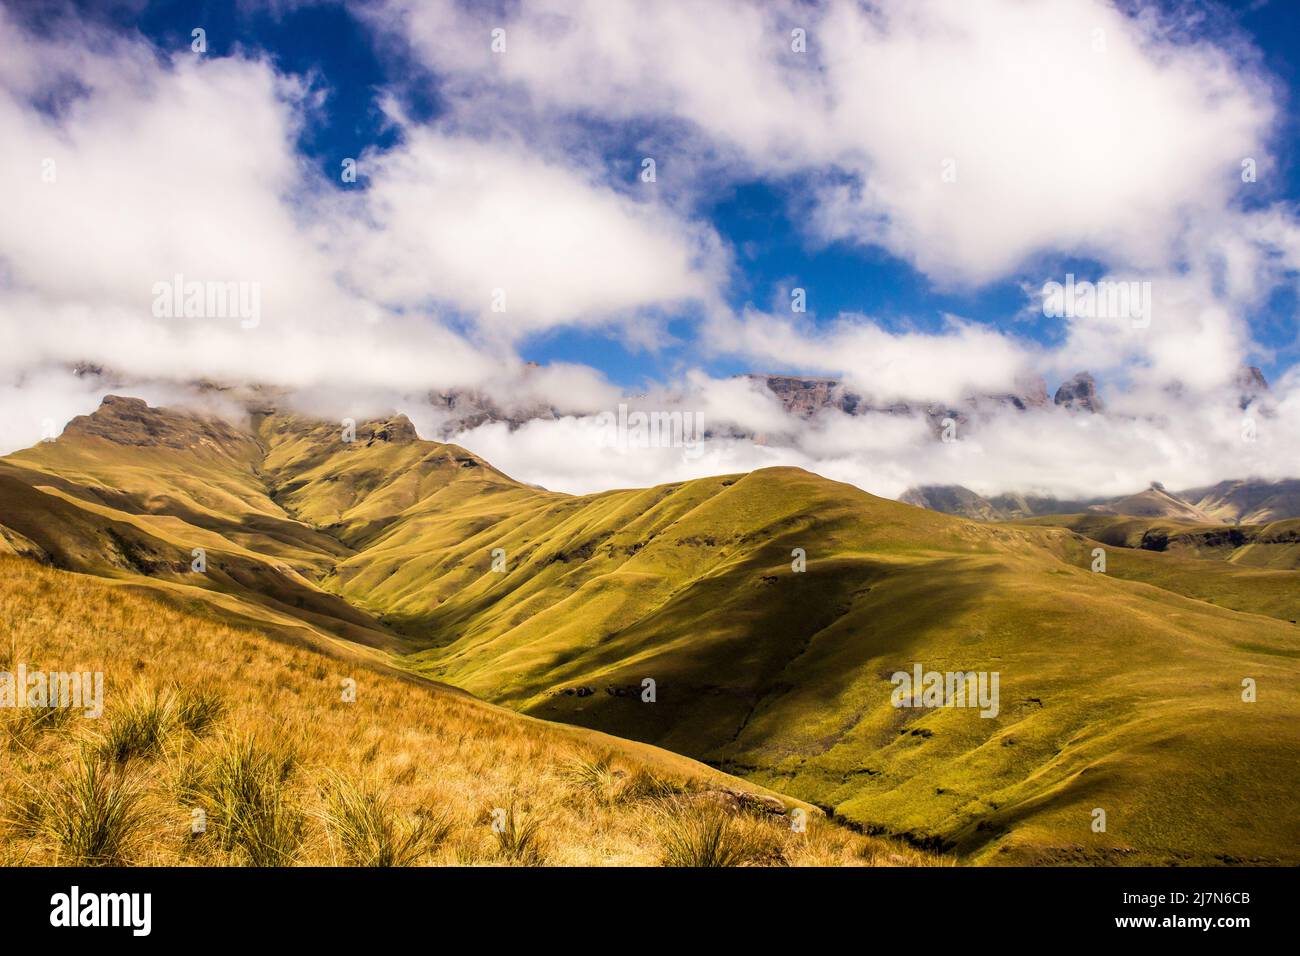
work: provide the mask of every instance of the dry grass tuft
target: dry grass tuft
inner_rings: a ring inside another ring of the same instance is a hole
[[[354,866],[377,867],[401,867],[415,865],[447,837],[453,826],[446,815],[425,810],[416,813],[408,823],[392,809],[390,797],[376,790],[356,783],[337,773],[329,772],[325,789],[326,807],[324,818],[331,833],[337,840],[345,863]]]
[[[90,750],[84,750],[73,776],[56,783],[53,789],[38,802],[38,826],[55,844],[58,864],[78,866],[107,866],[128,864],[142,841],[146,820],[142,807],[142,790],[139,780]]]
[[[105,758],[118,763],[125,763],[134,758],[157,756],[178,724],[178,711],[176,695],[171,692],[139,687],[122,705],[110,715],[108,728],[100,747],[100,752]]]
[[[246,865],[640,865],[693,860],[869,865],[903,849],[823,823],[837,847],[789,832],[788,821],[722,808],[726,821],[700,818],[699,793],[743,784],[682,757],[573,728],[531,720],[435,686],[423,686],[274,641],[254,630],[227,625],[137,590],[0,555],[0,656],[47,669],[103,672],[105,716],[91,720],[67,709],[18,709],[0,715],[8,731],[0,755],[0,864],[92,863]],[[356,680],[356,701],[341,700],[340,681]],[[490,808],[504,810],[495,830]]]
[[[775,825],[712,803],[674,801],[666,803],[658,812],[659,823],[658,836],[661,848],[660,865],[674,867],[734,867],[756,865],[780,865],[785,862]]]
[[[207,814],[207,833],[214,835],[222,850],[241,854],[250,866],[284,866],[293,862],[303,841],[304,817],[287,784],[295,766],[295,757],[289,749],[265,746],[250,736],[235,735],[218,741],[213,757],[201,766],[191,794]]]
[[[546,854],[546,845],[542,834],[543,817],[536,813],[524,814],[513,799],[508,802],[506,807],[492,810],[493,830],[496,837],[499,853],[507,860],[518,865],[531,866],[543,864]]]
[[[199,686],[180,690],[177,708],[177,721],[180,727],[196,736],[204,734],[218,722],[225,710],[224,700],[219,690],[211,686]]]

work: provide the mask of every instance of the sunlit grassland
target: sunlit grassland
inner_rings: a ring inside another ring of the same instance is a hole
[[[1278,521],[1243,545],[1165,520],[1083,515],[1079,526],[979,523],[895,503],[794,468],[779,468],[579,497],[519,484],[461,447],[421,441],[400,417],[358,426],[356,442],[342,442],[337,424],[269,414],[224,437],[181,415],[116,401],[54,442],[0,462],[0,547],[106,578],[119,590],[145,588],[187,610],[334,655],[329,672],[304,689],[338,753],[367,754],[367,697],[334,715],[337,680],[352,670],[443,681],[504,707],[482,713],[561,722],[544,740],[584,741],[582,727],[626,738],[603,745],[624,756],[649,743],[819,806],[860,829],[951,851],[965,862],[1134,863],[1296,862],[1300,823],[1292,795],[1300,784],[1300,637],[1290,523]],[[445,817],[381,779],[348,779],[352,799],[321,799],[301,833],[335,822],[359,855],[405,859],[410,835],[442,832]],[[928,670],[998,672],[1002,697],[995,717],[969,709],[892,707],[890,674],[920,664]],[[538,818],[529,799],[498,781],[462,811],[482,823],[486,805],[503,811],[519,841],[490,833],[483,852],[533,859]],[[638,794],[625,821],[669,797],[657,787],[615,785],[641,776],[627,767],[582,794]],[[240,728],[238,707],[225,709],[223,730],[178,736],[196,748]],[[221,501],[204,499],[189,476],[225,469]],[[1155,526],[1173,531],[1164,554],[1131,547]],[[210,545],[207,572],[190,572],[188,544]],[[682,831],[709,845],[721,830],[707,819]],[[1106,538],[1107,569],[1095,572],[1091,533]],[[150,701],[167,688],[155,680],[121,699]],[[267,761],[251,755],[245,763],[264,780]],[[1242,701],[1243,680],[1257,683],[1257,700]],[[1096,809],[1107,811],[1106,831],[1091,828]],[[556,787],[575,787],[573,775],[557,770]],[[288,712],[293,739],[309,735]],[[218,791],[191,787],[191,802]],[[307,774],[295,753],[293,782]],[[368,759],[339,772],[373,769]]]
[[[106,711],[98,720],[68,711],[0,710],[1,857],[6,864],[357,865],[652,865],[682,861],[681,830],[725,819],[723,863],[754,865],[897,865],[935,862],[935,857],[841,828],[808,809],[808,833],[793,832],[788,811],[797,805],[676,755],[583,730],[547,724],[438,687],[368,670],[362,665],[283,645],[258,632],[177,608],[154,595],[0,556],[0,647],[6,668],[103,671]],[[343,701],[343,680],[356,681],[355,703]],[[699,863],[720,862],[702,851]]]

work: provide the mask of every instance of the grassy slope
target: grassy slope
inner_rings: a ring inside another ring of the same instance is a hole
[[[56,442],[41,444],[0,461],[0,550],[28,553],[57,567],[114,577],[217,604],[244,620],[266,622],[299,641],[339,651],[361,647],[396,653],[410,648],[371,616],[318,587],[317,581],[354,550],[291,516],[271,497],[260,469],[265,450],[254,435],[230,425],[148,408],[136,400],[112,398],[94,415],[76,419]],[[207,573],[197,574],[191,570],[193,548],[206,549]]]
[[[1018,523],[1043,527],[1061,526],[1085,536],[1071,543],[1071,560],[1090,564],[1090,551],[1099,544],[1107,546],[1107,572],[1113,576],[1149,584],[1204,602],[1249,613],[1268,615],[1294,624],[1300,617],[1300,519],[1253,526],[1196,525],[1160,520],[1085,514],[1031,519]]]
[[[397,421],[359,430],[361,441],[344,446],[335,427],[272,417],[259,420],[254,438],[263,456],[249,467],[273,520],[296,527],[272,536],[276,542],[325,531],[338,549],[309,583],[344,597],[412,653],[407,665],[518,709],[670,747],[827,806],[860,824],[955,844],[972,858],[1014,861],[1294,859],[1298,824],[1288,793],[1296,784],[1297,631],[1290,623],[1210,606],[1190,591],[1223,585],[1198,561],[1161,587],[1090,573],[1087,541],[1063,529],[982,525],[886,501],[797,470],[783,469],[576,498],[539,491],[513,482],[461,449],[418,441]],[[1003,713],[991,721],[965,710],[915,711],[890,707],[888,674],[918,661],[938,670],[999,670]],[[1245,675],[1260,681],[1260,702],[1240,704],[1239,683]],[[1108,834],[1090,833],[1091,809],[1100,804],[1111,814]],[[640,701],[641,681],[650,676],[659,686],[655,704]],[[791,549],[807,550],[807,572],[791,572]],[[490,570],[495,548],[505,551],[506,573]]]
[[[93,578],[43,568],[15,557],[0,557],[0,641],[6,668],[87,669],[105,673],[106,716],[96,720],[63,711],[41,727],[27,710],[0,711],[0,861],[11,863],[85,863],[84,845],[61,824],[83,820],[74,785],[89,764],[97,767],[133,802],[114,855],[94,862],[239,864],[273,850],[280,863],[357,863],[343,823],[330,815],[341,792],[358,794],[398,844],[423,825],[423,834],[409,859],[422,863],[653,864],[660,861],[676,829],[719,814],[741,859],[752,863],[837,864],[925,864],[932,857],[849,832],[812,816],[808,834],[793,833],[782,811],[792,803],[680,756],[590,731],[540,722],[431,684],[420,685],[272,642],[266,635]],[[252,753],[274,759],[275,774],[259,781],[268,799],[244,810],[258,815],[261,846],[253,846],[213,805],[208,792],[237,741],[253,739]],[[160,738],[149,748],[124,732],[141,701],[156,696],[219,701],[210,725],[187,730],[176,721],[160,721]],[[491,809],[513,807],[521,824],[536,821],[535,854],[506,847],[490,829]],[[189,831],[194,807],[207,807],[209,830],[196,839]],[[102,756],[109,741],[136,741],[140,752]],[[356,701],[345,704],[339,688],[345,676],[357,681]]]
[[[1137,548],[1180,556],[1224,561],[1238,566],[1300,570],[1300,519],[1285,519],[1262,524],[1229,525],[1196,523],[1166,519],[1085,513],[1069,515],[1054,515],[1023,519],[1016,523],[1044,527],[1065,527],[1102,543],[1125,548]]]
[[[1211,487],[1182,492],[1181,496],[1215,519],[1231,523],[1252,524],[1265,524],[1293,517],[1300,513],[1300,480],[1293,479],[1272,482],[1262,481],[1226,481]]]
[[[395,530],[367,551],[371,600],[391,600],[421,621],[438,646],[414,657],[419,667],[451,682],[531,712],[660,743],[828,806],[862,825],[952,842],[969,854],[1018,860],[1208,860],[1234,854],[1256,859],[1290,859],[1298,826],[1287,796],[1298,753],[1285,739],[1299,708],[1296,630],[1277,621],[1223,611],[1150,587],[1093,575],[1065,532],[985,527],[902,506],[797,471],[776,469],[649,490],[534,503],[468,536],[446,519]],[[887,675],[916,661],[941,670],[999,670],[1004,714],[987,721],[968,711],[900,711],[890,707]],[[1242,705],[1238,685],[1245,675],[1269,686],[1269,701]],[[1091,834],[1089,813],[1100,801],[1113,807],[1109,834]],[[504,576],[488,571],[492,547],[504,547],[513,562]],[[637,692],[645,676],[658,681],[658,701],[645,705]],[[808,551],[808,572],[794,574],[788,560],[794,546]],[[1234,803],[1271,820],[1248,838],[1240,829],[1255,829]]]

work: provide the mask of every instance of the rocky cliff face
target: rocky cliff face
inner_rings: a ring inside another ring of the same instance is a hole
[[[434,407],[449,414],[439,428],[439,436],[445,438],[489,422],[504,422],[514,429],[531,420],[551,420],[559,417],[558,411],[553,407],[540,403],[521,408],[505,408],[490,396],[475,390],[452,389],[445,391],[433,391],[428,394],[428,401]]]
[[[246,434],[219,418],[204,417],[186,412],[151,408],[141,399],[108,395],[94,414],[75,417],[66,427],[63,434],[67,439],[93,438],[109,441],[118,445],[142,447],[159,446],[177,449],[207,447],[230,451],[245,451],[250,442]]]
[[[1251,366],[1241,369],[1233,382],[1239,393],[1239,406],[1242,411],[1270,395],[1270,388],[1262,372],[1258,367]]]
[[[862,404],[862,397],[846,390],[836,378],[805,378],[789,376],[749,374],[748,379],[762,384],[779,399],[787,412],[806,419],[826,408],[834,408],[849,414],[854,414]]]
[[[1089,506],[1088,511],[1096,513],[1137,517],[1163,518],[1200,523],[1215,524],[1217,520],[1182,497],[1169,492],[1157,481],[1144,491]]]
[[[1300,517],[1300,479],[1276,481],[1250,480],[1232,480],[1221,482],[1213,486],[1181,492],[1180,496],[1215,518],[1230,523],[1264,523]]]
[[[1008,516],[986,499],[966,487],[955,485],[941,486],[921,486],[909,489],[898,499],[902,502],[935,511],[982,521],[995,521],[1006,520]]]
[[[1085,411],[1091,413],[1104,411],[1104,405],[1097,392],[1096,383],[1090,373],[1084,371],[1078,373],[1058,388],[1054,398],[1054,404],[1070,411]]]
[[[1267,481],[1251,479],[1225,481],[1211,487],[1169,492],[1160,482],[1153,482],[1147,490],[1126,496],[1086,500],[1067,500],[1007,494],[986,498],[960,485],[914,487],[905,492],[899,500],[922,508],[984,521],[1001,521],[1040,516],[1088,513],[1166,519],[1208,525],[1264,524],[1300,518],[1300,480]]]
[[[880,402],[853,391],[837,379],[754,374],[750,373],[747,378],[764,386],[780,400],[786,411],[807,419],[824,409],[833,408],[850,415],[872,413],[898,415],[908,415],[919,412],[932,417],[963,416],[963,409],[954,409],[939,403]],[[970,396],[962,404],[966,412],[1007,407],[1023,410],[1042,407],[1048,404],[1047,384],[1039,376],[1019,380],[1013,392]]]
[[[1013,407],[1021,411],[1045,407],[1049,404],[1049,396],[1045,380],[1038,375],[1017,380],[1015,392],[979,396],[973,401],[996,404],[1001,407]]]
[[[971,421],[1006,411],[1025,412],[1056,408],[1070,412],[1105,413],[1107,409],[1092,374],[1083,370],[1061,384],[1050,399],[1046,381],[1037,375],[1020,378],[1008,392],[971,395],[953,404],[919,401],[886,401],[855,390],[836,378],[749,373],[742,377],[771,393],[794,419],[808,421],[829,408],[850,416],[873,414],[923,417],[937,433],[943,420],[950,417],[962,427]],[[433,389],[426,393],[428,404],[444,414],[434,436],[447,441],[459,433],[486,423],[501,422],[513,429],[535,420],[555,420],[569,413],[536,398],[494,394],[472,389]],[[254,385],[231,386],[208,382],[190,382],[200,393],[214,391],[254,411],[261,402],[273,407],[287,398],[285,389]],[[1258,367],[1243,367],[1233,382],[1240,409],[1257,409],[1265,416],[1271,414],[1269,385]],[[78,375],[96,377],[107,387],[124,387],[121,377],[98,367],[79,365],[75,370]],[[139,422],[136,429],[145,441],[167,440],[149,435],[146,423]],[[721,434],[736,438],[750,437],[732,429],[711,433],[711,438]]]

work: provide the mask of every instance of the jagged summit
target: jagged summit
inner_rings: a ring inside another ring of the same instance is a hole
[[[1083,371],[1078,373],[1059,387],[1054,397],[1054,404],[1071,411],[1085,411],[1091,413],[1103,412],[1105,406],[1098,394],[1095,380],[1089,372]]]
[[[218,415],[181,406],[151,406],[141,398],[108,394],[94,412],[71,419],[62,434],[66,439],[91,438],[126,446],[163,446],[179,449],[210,445],[227,446],[249,440],[256,433],[258,421],[275,418],[285,421],[338,430],[341,436],[350,427],[361,444],[385,443],[404,444],[421,441],[414,425],[405,414],[395,413],[360,421],[342,420],[337,423],[285,411],[272,396],[258,394],[242,403],[248,417],[240,421],[230,421]]]
[[[1096,381],[1090,373],[1082,370],[1049,394],[1046,380],[1037,375],[1020,376],[1008,391],[968,395],[958,402],[880,399],[848,386],[840,377],[747,372],[739,376],[770,392],[797,424],[830,409],[851,416],[871,414],[925,418],[934,430],[942,419],[951,417],[963,425],[1005,412],[1067,411],[1103,414],[1108,411]],[[478,388],[429,388],[422,397],[436,414],[433,438],[447,442],[462,432],[487,423],[503,423],[513,430],[535,420],[555,420],[564,414],[558,407],[536,397],[510,402]],[[197,380],[185,383],[201,396],[215,395],[256,415],[282,414],[294,406],[290,390],[283,387]],[[1234,380],[1235,399],[1242,410],[1259,406],[1263,415],[1269,415],[1269,384],[1258,367],[1243,367]],[[89,363],[80,363],[72,370],[79,376],[95,376],[104,387],[120,391],[132,387],[121,375]],[[410,441],[410,429],[405,424],[389,432],[389,440]],[[734,428],[718,432],[736,438],[755,437],[751,434]],[[530,362],[523,371],[526,379],[538,366]],[[571,414],[593,413],[601,409],[574,409]],[[141,441],[160,440],[143,433]],[[1169,387],[1175,394],[1181,386],[1173,385]],[[773,436],[763,435],[765,443]]]
[[[762,385],[778,398],[786,411],[804,419],[810,418],[824,409],[835,409],[849,415],[876,413],[894,415],[909,415],[920,412],[932,417],[953,414],[946,403],[931,402],[879,401],[849,388],[838,378],[749,373],[742,377]],[[1011,407],[1022,411],[1046,406],[1048,402],[1046,383],[1040,376],[1027,376],[1016,381],[1014,391],[973,395],[958,403],[968,409],[977,411],[990,408]]]
[[[364,427],[366,444],[377,442],[404,444],[419,441],[420,439],[413,424],[405,414],[396,414],[387,418],[366,423]]]
[[[1234,380],[1234,384],[1239,392],[1239,406],[1243,411],[1261,399],[1268,397],[1271,393],[1270,386],[1259,367],[1249,366],[1240,370]]]
[[[63,439],[92,438],[127,446],[162,446],[179,449],[203,446],[228,448],[248,439],[248,433],[221,419],[184,410],[151,407],[142,399],[109,394],[103,399],[100,407],[90,414],[76,417],[69,422],[63,433]]]

